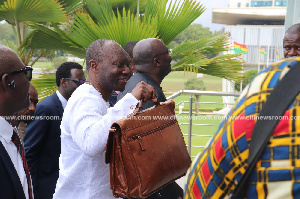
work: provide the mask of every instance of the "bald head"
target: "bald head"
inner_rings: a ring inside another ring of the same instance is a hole
[[[91,43],[86,52],[86,68],[88,72],[89,70],[89,63],[91,60],[95,60],[96,61],[101,62],[101,59],[103,56],[105,48],[109,48],[110,45],[116,43],[114,44],[118,44],[114,41],[109,39],[99,39]]]
[[[144,39],[138,42],[135,46],[133,50],[133,58],[135,63],[136,71],[139,72],[148,74],[148,75],[158,83],[160,84],[163,79],[167,75],[171,72],[171,64],[172,58],[170,54],[169,53],[168,47],[160,40],[155,38],[147,38],[149,39]]]
[[[291,26],[286,32],[283,40],[284,56],[286,58],[297,56],[300,56],[300,25],[299,23]]]
[[[11,71],[15,70],[17,64],[18,65],[22,64],[24,65],[15,51],[14,51],[10,48],[6,46],[2,45],[0,45],[0,74],[6,73]]]
[[[296,23],[298,24],[295,24],[288,28],[288,29],[285,34],[299,34],[300,32],[300,23]]]
[[[150,64],[153,60],[155,56],[157,53],[157,46],[162,45],[166,46],[165,45],[161,40],[154,38],[147,38],[149,39],[144,39],[138,42],[135,46],[133,50],[133,59],[135,64],[137,65],[141,65]]]
[[[24,73],[20,72],[25,66],[17,54],[11,49],[6,46],[0,45],[0,73],[1,77],[0,86],[0,115],[11,115],[24,109],[28,107],[30,102],[29,95],[29,79]]]

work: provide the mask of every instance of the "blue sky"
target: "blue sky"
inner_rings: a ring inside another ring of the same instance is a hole
[[[208,27],[212,30],[211,31],[217,30],[218,31],[225,25],[212,23],[212,8],[228,8],[228,6],[229,0],[196,0],[199,2],[203,5],[206,9],[202,15],[192,23],[199,23],[203,25],[204,27]]]

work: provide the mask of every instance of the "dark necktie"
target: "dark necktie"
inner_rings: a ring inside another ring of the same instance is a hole
[[[30,175],[29,170],[26,159],[23,146],[18,135],[15,130],[13,130],[12,141],[14,143],[17,148],[17,149],[21,155],[23,163],[24,170],[26,175],[28,185],[29,199],[33,199],[32,189],[31,184],[31,179]]]

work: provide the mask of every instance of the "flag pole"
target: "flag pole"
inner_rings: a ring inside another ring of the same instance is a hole
[[[258,40],[257,41],[259,42],[258,45],[258,74],[260,71],[260,51],[259,53],[260,50],[260,30],[258,30]]]
[[[270,50],[270,46],[268,44],[268,46],[267,50],[268,48],[267,53],[267,64],[266,69],[269,65],[269,56]]]

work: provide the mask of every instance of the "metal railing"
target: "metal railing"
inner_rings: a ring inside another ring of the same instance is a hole
[[[181,90],[176,93],[175,93],[170,96],[166,98],[169,99],[174,99],[179,96],[183,94],[187,94],[190,95],[189,100],[190,101],[182,101],[176,104],[176,106],[178,106],[183,103],[185,102],[189,103],[189,109],[188,114],[189,122],[187,123],[179,123],[179,125],[188,125],[188,133],[183,133],[183,135],[188,137],[188,143],[187,145],[189,154],[191,155],[192,147],[198,148],[202,148],[206,146],[199,145],[201,146],[197,145],[192,146],[192,138],[193,136],[206,137],[212,137],[212,135],[197,134],[193,134],[192,131],[192,127],[193,125],[204,126],[217,126],[219,125],[207,124],[197,124],[193,123],[193,103],[197,105],[197,103],[193,101],[193,96],[201,96],[205,95],[212,96],[232,96],[237,97],[241,94],[239,93],[220,92],[214,91],[207,91],[187,90]],[[203,115],[226,115],[226,113],[221,113],[213,112],[207,113],[209,112],[202,113],[204,112],[196,112],[196,114]],[[200,104],[218,104],[229,105],[233,106],[235,104],[233,103],[228,103],[208,102],[197,102]],[[182,114],[182,110],[181,112],[179,108],[179,113],[178,115]]]

